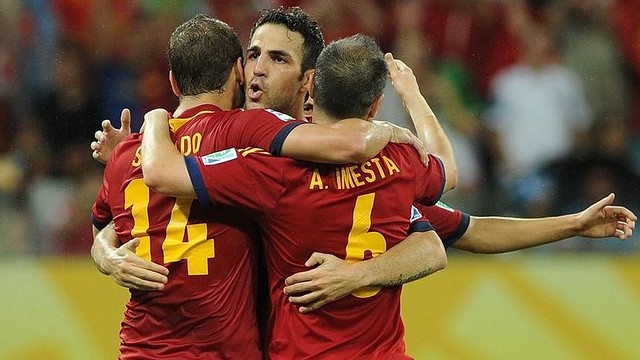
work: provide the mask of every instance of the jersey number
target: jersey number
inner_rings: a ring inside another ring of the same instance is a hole
[[[364,195],[358,196],[353,213],[353,221],[346,248],[346,260],[349,262],[355,262],[364,260],[365,252],[369,251],[374,258],[386,251],[387,244],[383,235],[378,232],[369,231],[371,226],[371,215],[375,197],[375,193],[371,193]],[[353,291],[352,295],[361,298],[372,297],[380,291],[380,287],[365,287]]]
[[[162,244],[165,264],[182,260],[187,260],[188,275],[208,275],[208,259],[215,257],[214,239],[207,239],[207,224],[203,223],[195,224],[188,224],[192,200],[178,198],[172,210],[170,220],[166,230],[166,236]],[[144,179],[134,179],[127,186],[125,190],[125,208],[130,208],[135,223],[130,236],[140,238],[140,244],[136,250],[137,255],[151,262],[151,247],[150,238],[147,232],[149,228],[149,218],[148,214],[149,200],[149,189],[144,183]],[[187,242],[182,241],[185,237],[185,230]]]

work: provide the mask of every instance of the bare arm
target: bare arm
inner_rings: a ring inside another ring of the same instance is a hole
[[[450,142],[444,131],[440,125],[434,113],[425,99],[420,92],[415,75],[411,69],[400,60],[395,60],[391,54],[387,52],[385,59],[389,68],[389,72],[392,83],[399,95],[414,124],[418,137],[422,142],[428,152],[437,156],[441,159],[444,165],[447,177],[444,191],[452,190],[457,184],[458,172],[453,150]]]
[[[112,224],[99,231],[94,225],[93,229],[94,239],[91,249],[91,255],[94,263],[100,272],[113,278],[115,282],[121,286],[128,288],[142,290],[162,290],[167,281],[168,270],[165,267],[143,259],[139,257],[135,254],[135,250],[139,244],[139,239],[133,239],[121,246]]]
[[[441,240],[434,231],[412,233],[404,240],[386,252],[372,259],[355,263],[351,263],[329,254],[314,253],[305,264],[307,267],[318,266],[311,270],[295,274],[286,279],[284,291],[289,296],[289,301],[300,306],[299,311],[303,313],[315,310],[326,304],[337,300],[360,288],[372,286],[377,287],[395,286],[422,278],[446,267],[447,259]]]
[[[623,240],[631,237],[637,218],[631,211],[623,207],[611,205],[614,199],[614,193],[606,197],[579,213],[553,217],[524,219],[520,218],[492,217],[471,217],[469,227],[463,236],[452,245],[456,248],[477,253],[500,253],[518,250],[555,242],[575,236],[594,238],[616,237]]]
[[[162,109],[156,109],[145,114],[144,130],[144,134],[142,138],[142,166],[145,184],[151,189],[159,193],[170,196],[181,197],[196,199],[197,197],[187,170],[184,158],[180,153],[172,142],[170,137],[168,119],[168,113]]]
[[[312,162],[341,164],[348,163],[359,163],[367,160],[379,153],[389,142],[411,144],[419,153],[424,162],[426,158],[426,151],[421,141],[407,129],[402,128],[383,123],[375,123],[356,118],[343,120],[331,125],[319,125],[315,124],[296,127],[286,138],[282,147],[282,155],[293,158]]]

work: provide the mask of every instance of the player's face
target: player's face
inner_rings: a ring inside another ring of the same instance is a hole
[[[302,47],[304,40],[300,33],[290,31],[285,25],[265,24],[256,29],[247,50],[246,62],[244,70],[246,87],[245,93],[246,97],[245,107],[249,109],[256,108],[270,108],[297,117],[302,116],[302,106],[306,92],[304,86],[304,78],[301,72],[301,64],[303,51]]]

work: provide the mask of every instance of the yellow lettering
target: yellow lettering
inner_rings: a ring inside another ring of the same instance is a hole
[[[386,176],[383,170],[381,165],[380,164],[380,159],[376,158],[372,158],[371,161],[375,164],[378,169],[381,176],[381,178],[385,178]]]
[[[192,150],[194,154],[197,154],[199,151],[201,145],[202,139],[202,134],[198,132],[192,136]]]
[[[341,185],[340,189],[350,189],[355,187],[350,171],[346,168],[344,167],[340,167],[340,174],[342,187]]]
[[[362,173],[363,172],[367,174],[367,176],[363,179],[367,182],[370,183],[375,181],[376,179],[375,172],[369,168],[371,167],[371,161],[365,161],[361,166]]]
[[[141,165],[141,147],[136,148],[135,157],[132,162],[132,166],[137,167]]]
[[[180,139],[180,151],[182,155],[187,156],[191,154],[191,144],[190,137],[186,135],[187,136],[182,136]]]
[[[318,169],[314,169],[313,172],[309,186],[310,190],[314,189],[317,185],[318,189],[324,189],[324,185],[323,184],[322,179],[318,171]]]
[[[389,172],[389,175],[391,175],[395,172],[397,172],[399,173],[400,171],[398,167],[394,162],[393,160],[385,156],[383,156],[383,159],[386,165]]]
[[[363,175],[355,170],[360,166],[356,165],[353,165],[348,168],[354,182],[355,182],[356,186],[361,186],[365,184],[365,183],[360,180],[361,175]]]

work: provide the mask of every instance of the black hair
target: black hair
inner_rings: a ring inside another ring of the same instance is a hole
[[[250,33],[250,38],[252,38],[257,28],[265,24],[269,24],[284,25],[291,31],[300,33],[304,39],[303,46],[303,53],[301,67],[301,74],[310,69],[314,69],[318,57],[324,46],[324,39],[319,25],[315,18],[311,16],[298,7],[285,8],[281,6],[276,8],[262,10],[260,18],[254,24]]]

